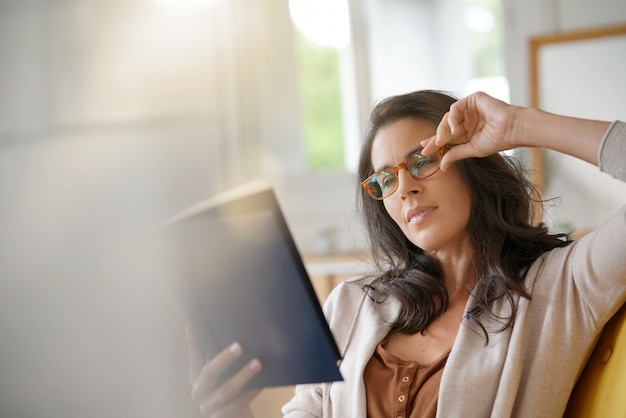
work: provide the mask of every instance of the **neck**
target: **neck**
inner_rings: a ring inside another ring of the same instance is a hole
[[[449,302],[450,306],[459,302],[464,305],[467,300],[475,282],[473,271],[470,265],[466,268],[457,265],[452,268],[444,268],[445,285],[448,293]]]
[[[477,273],[472,261],[472,257],[473,251],[465,246],[460,251],[448,252],[443,253],[439,252],[431,254],[439,261],[443,269],[445,284],[448,294],[450,304],[454,304],[456,300],[466,302],[470,292],[477,280]]]

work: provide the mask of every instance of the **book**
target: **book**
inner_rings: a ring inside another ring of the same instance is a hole
[[[342,380],[338,367],[340,353],[326,321],[301,257],[272,188],[263,181],[254,181],[208,199],[178,214],[165,224],[164,230],[173,267],[171,275],[182,308],[208,357],[211,358],[235,341],[240,342],[245,354],[224,374],[224,378],[233,374],[255,356],[264,364],[261,372],[247,385],[247,389]]]

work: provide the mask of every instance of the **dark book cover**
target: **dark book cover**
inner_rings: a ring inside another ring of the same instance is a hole
[[[273,190],[263,182],[254,182],[211,198],[179,214],[166,224],[164,231],[173,267],[173,280],[181,305],[208,357],[212,357],[236,340],[244,347],[244,355],[225,375],[233,374],[255,356],[263,362],[263,370],[249,383],[248,388],[255,388],[342,380],[337,364],[340,357],[335,341],[329,329],[301,258],[289,230]]]

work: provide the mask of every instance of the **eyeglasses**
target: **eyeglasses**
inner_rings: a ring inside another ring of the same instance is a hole
[[[450,146],[444,146],[437,151],[439,152],[427,157],[420,154],[422,148],[413,153],[406,161],[391,168],[386,168],[376,172],[362,182],[361,186],[373,200],[382,200],[392,195],[398,188],[399,183],[398,178],[398,173],[400,169],[405,168],[414,179],[423,179],[431,176],[439,170],[441,159]]]

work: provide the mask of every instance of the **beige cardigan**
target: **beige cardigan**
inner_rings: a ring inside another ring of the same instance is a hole
[[[626,300],[626,206],[594,231],[567,247],[555,249],[539,258],[529,270],[525,282],[533,300],[521,299],[513,328],[503,332],[492,332],[486,346],[484,336],[475,324],[464,320],[455,341],[442,377],[437,416],[470,418],[503,417],[553,418],[562,416],[575,381],[602,327]],[[365,389],[362,379],[363,371],[377,344],[389,331],[389,323],[397,316],[398,304],[394,299],[376,306],[362,291],[364,280],[356,279],[337,286],[323,307],[343,357],[340,369],[344,378],[343,382],[297,386],[294,398],[282,408],[288,418],[320,417],[355,418],[366,417]],[[601,170],[626,182],[626,124],[617,122],[607,131],[599,155]],[[509,309],[508,304],[498,301],[493,308],[505,316]],[[482,318],[483,322],[489,330],[497,330],[499,325],[494,319]],[[474,302],[470,297],[468,307]]]

